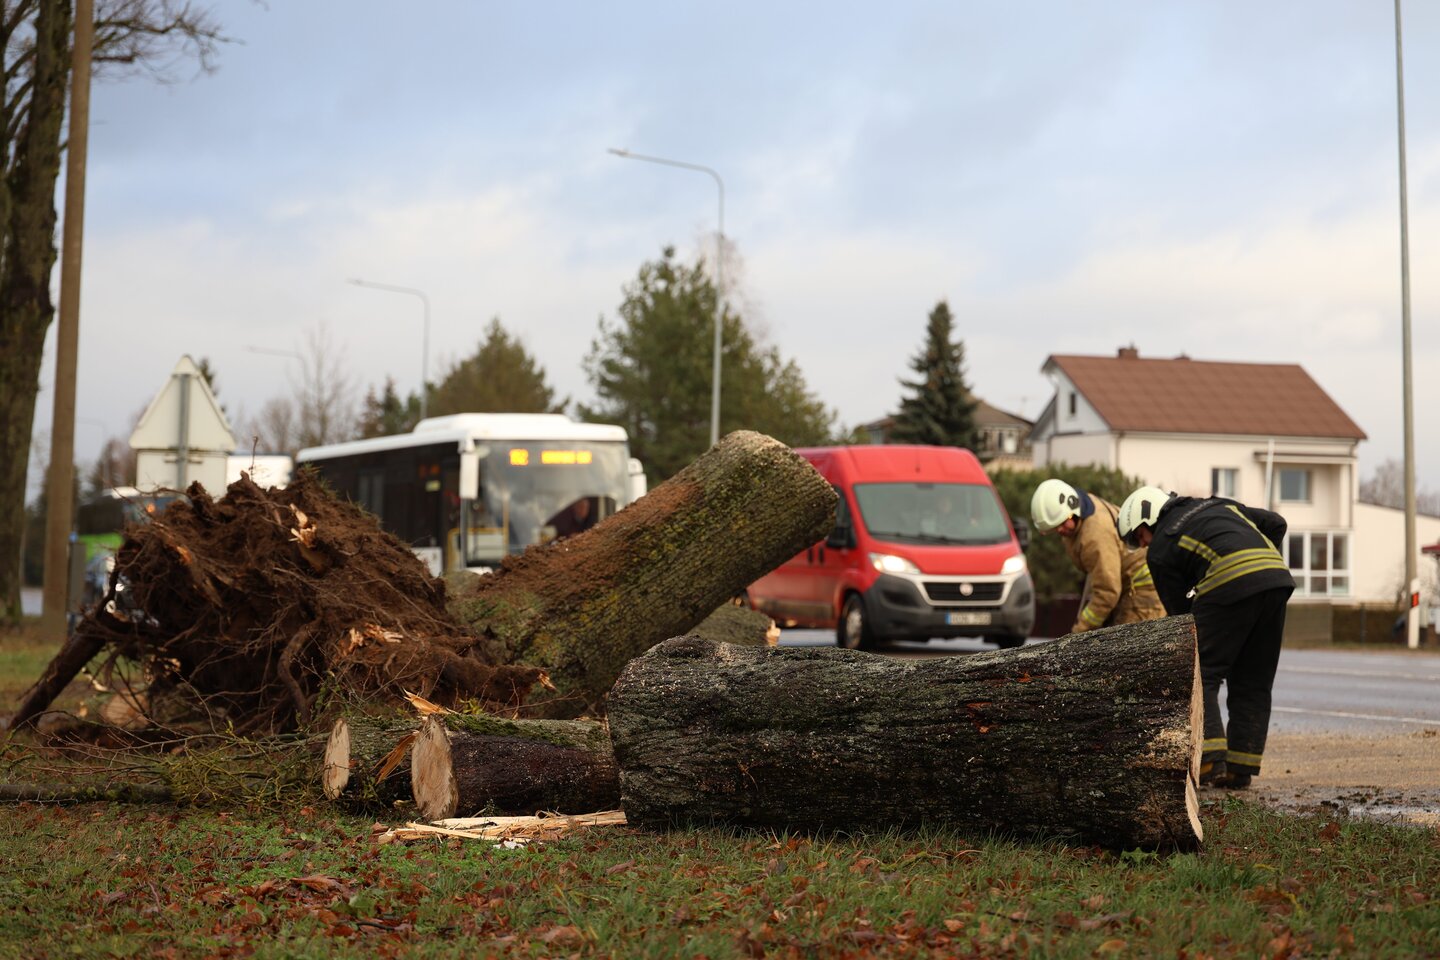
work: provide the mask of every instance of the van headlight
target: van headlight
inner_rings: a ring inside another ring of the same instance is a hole
[[[919,574],[920,570],[913,562],[900,556],[877,553],[871,553],[867,555],[873,567],[882,573],[901,574]]]
[[[1027,563],[1024,555],[1016,555],[1008,558],[1003,562],[1001,570],[1002,575],[1018,574],[1024,572],[1027,568]]]

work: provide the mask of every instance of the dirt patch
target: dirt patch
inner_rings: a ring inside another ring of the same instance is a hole
[[[1430,729],[1409,734],[1369,737],[1323,734],[1273,734],[1268,738],[1262,774],[1254,780],[1246,796],[1282,810],[1333,817],[1344,816],[1414,824],[1440,829],[1440,735]]]

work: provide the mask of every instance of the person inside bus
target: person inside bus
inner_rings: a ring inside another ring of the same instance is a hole
[[[577,535],[595,524],[595,513],[591,497],[582,497],[551,518],[548,524],[555,529],[555,539]]]

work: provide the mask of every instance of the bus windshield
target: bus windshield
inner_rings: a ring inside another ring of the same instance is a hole
[[[518,553],[528,546],[581,533],[628,503],[628,448],[624,443],[570,441],[514,441],[490,441],[488,454],[481,462],[481,486],[479,499],[470,504],[466,525],[465,561],[467,566],[492,566],[509,553]]]
[[[1012,535],[993,488],[981,484],[913,483],[858,483],[854,488],[858,509],[867,530],[878,539],[903,542],[977,545],[1004,543]]]

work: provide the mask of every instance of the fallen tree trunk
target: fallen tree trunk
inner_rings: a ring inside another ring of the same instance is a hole
[[[768,828],[882,828],[921,821],[1034,835],[1058,835],[1118,847],[1193,849],[1202,838],[1195,796],[1201,733],[1201,698],[1192,619],[1177,617],[1095,631],[1012,651],[907,661],[836,649],[742,648],[682,636],[662,644],[628,665],[609,697],[609,716],[626,814],[632,824],[661,828],[680,823],[722,823]]]
[[[426,717],[411,750],[411,786],[418,811],[424,819],[437,820],[488,813],[507,814],[533,814],[541,810],[577,813],[614,808],[619,803],[619,781],[606,725],[591,721],[510,721],[492,717],[452,714]]]
[[[501,569],[456,591],[448,608],[485,639],[484,659],[491,663],[523,663],[544,670],[557,690],[541,701],[542,691],[534,688],[526,711],[535,716],[573,717],[598,704],[628,661],[665,639],[685,633],[759,577],[825,535],[832,528],[837,494],[810,464],[778,441],[754,432],[740,431],[730,434],[680,472],[625,509],[584,533],[504,562]]]

